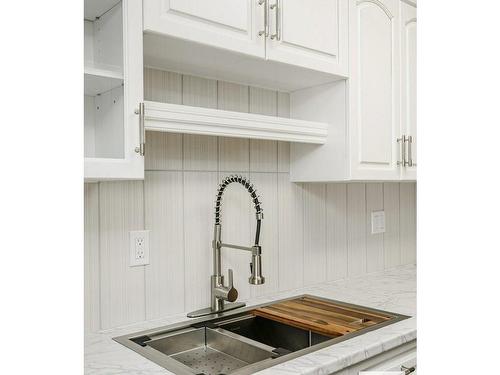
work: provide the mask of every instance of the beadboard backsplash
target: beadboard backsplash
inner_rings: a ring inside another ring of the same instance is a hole
[[[250,260],[247,252],[223,249],[223,269],[233,268],[240,300],[327,281],[350,277],[416,262],[416,183],[346,183],[328,184],[312,183],[294,184],[289,179],[289,143],[282,142],[148,132],[145,181],[85,183],[85,330],[93,331],[184,312],[209,306],[209,287],[212,264],[211,243],[213,232],[215,194],[220,180],[228,174],[237,173],[249,177],[261,197],[264,216],[261,240],[263,255],[263,272],[267,282],[261,286],[250,286],[248,282]],[[284,93],[145,68],[145,100],[200,106],[286,117],[289,112],[289,95]],[[225,191],[222,206],[222,235],[225,242],[247,245],[251,244],[255,226],[253,208],[247,192],[240,185],[232,184]],[[150,229],[150,265],[129,268],[129,230]],[[370,212],[384,209],[386,217],[386,233],[371,235]]]

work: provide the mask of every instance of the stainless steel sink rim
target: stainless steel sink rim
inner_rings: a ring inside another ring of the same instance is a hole
[[[363,306],[306,294],[303,294],[283,299],[272,301],[261,304],[211,315],[156,328],[133,333],[113,338],[117,342],[134,351],[146,358],[172,372],[182,375],[197,374],[189,368],[189,367],[154,349],[148,346],[142,346],[131,340],[145,336],[154,337],[158,338],[179,333],[184,330],[193,329],[193,325],[195,325],[216,320],[215,325],[222,322],[226,323],[229,319],[222,318],[235,318],[257,308],[304,297],[314,298],[328,302],[332,302],[344,307],[359,308],[363,309],[369,312],[381,313],[390,316],[389,320],[336,338],[281,356],[264,360],[251,364],[233,372],[230,374],[251,374],[256,372],[333,345],[371,331],[376,330],[409,318],[410,316],[399,314]],[[235,335],[237,339],[246,342],[250,340],[254,346],[256,343],[271,348],[264,344],[225,330],[225,334]],[[222,328],[214,328],[219,330]]]

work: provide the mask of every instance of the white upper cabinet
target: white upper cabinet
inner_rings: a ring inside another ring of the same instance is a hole
[[[267,41],[267,59],[302,66],[309,69],[313,69],[334,74],[347,75],[347,50],[348,0],[269,0],[269,37]]]
[[[347,46],[348,0],[269,0],[269,35],[267,39],[267,58],[271,60],[298,65],[308,68],[335,74],[347,74],[348,66]]]
[[[84,82],[85,180],[142,179],[144,175],[145,130],[290,141],[290,176],[293,181],[320,181],[415,180],[416,174],[416,5],[407,0],[85,0],[85,67]],[[156,69],[290,92],[290,118],[279,118],[178,104],[143,101],[143,64]]]
[[[85,0],[84,5],[84,177],[86,181],[92,181],[122,179],[142,179],[144,175],[144,157],[135,149],[140,147],[142,136],[139,125],[139,116],[134,113],[143,100],[142,33],[142,5],[140,1],[130,0],[115,1]]]
[[[349,79],[291,92],[291,118],[318,121],[329,124],[327,140],[323,146],[297,144],[291,144],[291,164],[290,171],[292,181],[319,181],[416,180],[416,7],[405,0],[351,0],[349,6]]]
[[[326,83],[348,77],[348,0],[144,0],[144,64],[156,68],[285,91],[290,91]]]
[[[263,2],[260,6],[257,0],[145,0],[144,4],[144,31],[158,34],[162,34],[203,44],[263,58],[265,57],[265,39],[259,36],[259,30],[264,29],[264,17],[265,7]]]
[[[417,129],[416,102],[417,56],[417,17],[416,7],[401,1],[401,75],[402,79],[401,86],[401,133],[409,137],[406,146],[406,161],[407,165],[402,169],[402,179],[415,180],[416,176],[417,150]]]
[[[399,155],[397,140],[400,134],[400,82],[399,43],[400,39],[399,24],[399,0],[359,0],[350,2],[350,54],[351,58],[349,86],[350,98],[350,131],[352,179],[375,179],[394,180],[399,179],[400,172],[397,163]]]

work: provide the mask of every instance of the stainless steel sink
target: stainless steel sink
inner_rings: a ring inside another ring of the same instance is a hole
[[[262,361],[276,356],[273,352],[274,348],[249,340],[245,340],[221,329],[204,328],[192,328],[168,333],[143,342],[146,346],[154,349],[185,366],[185,370],[198,374],[229,374],[250,364]]]
[[[215,325],[229,331],[279,350],[282,353],[289,353],[310,347],[319,343],[330,340],[332,337],[319,334],[262,317],[250,314],[246,314],[232,319],[224,320]]]
[[[114,340],[135,351],[159,365],[176,374],[218,375],[223,374],[251,374],[261,370],[367,332],[409,318],[406,316],[363,307],[363,309],[388,315],[392,318],[385,322],[337,337],[330,337],[251,314],[250,311],[257,308],[306,296],[296,296],[291,298],[217,314],[176,324],[114,338]],[[361,307],[337,301],[325,300],[349,307]]]

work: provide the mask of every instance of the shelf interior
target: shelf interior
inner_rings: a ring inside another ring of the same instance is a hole
[[[84,19],[92,21],[100,17],[109,10],[118,4],[122,0],[84,0]]]
[[[123,22],[122,5],[120,0],[84,0],[84,157],[89,158],[101,158],[120,159],[124,157],[124,86],[123,63]]]
[[[94,96],[99,95],[106,92],[123,85],[123,74],[120,72],[112,70],[99,69],[93,68],[85,68],[84,73],[84,94],[87,95]]]
[[[123,86],[119,86],[96,96],[84,95],[84,157],[110,158],[123,158],[124,152],[124,129],[123,125],[124,121],[123,90]]]
[[[121,1],[98,18],[92,21],[84,18],[84,60],[85,70],[107,70],[121,73],[123,70],[123,19]],[[86,0],[85,4],[90,1]]]

